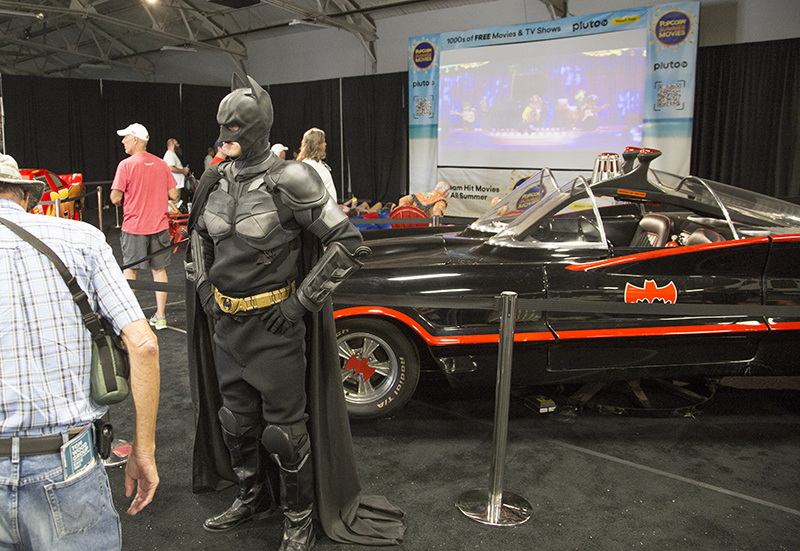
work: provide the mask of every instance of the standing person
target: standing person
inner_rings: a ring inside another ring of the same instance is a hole
[[[327,191],[336,202],[337,194],[330,170],[329,166],[323,162],[326,156],[326,149],[327,145],[325,137],[325,132],[317,128],[312,128],[305,132],[302,140],[300,152],[295,160],[304,162],[312,166],[317,172],[322,180]]]
[[[207,153],[204,159],[204,170],[208,168],[211,164],[213,160],[216,150],[214,147],[210,147],[207,149]]]
[[[183,202],[188,202],[189,198],[185,196],[185,183],[186,175],[189,174],[189,166],[184,167],[180,158],[182,151],[178,140],[174,138],[167,139],[167,150],[164,155],[163,159],[169,167],[176,182],[176,187],[178,195]]]
[[[288,147],[280,143],[275,143],[277,144],[272,145],[271,150],[277,157],[281,159],[286,159],[285,154],[288,149]]]
[[[108,411],[92,401],[90,395],[91,338],[72,295],[52,262],[43,254],[0,223],[0,278],[4,287],[0,300],[0,475],[0,548],[69,551],[121,548],[120,525],[102,460],[94,453],[89,463],[72,476],[67,476],[60,451],[63,444],[86,445],[81,439],[71,440]],[[136,412],[133,445],[125,471],[126,496],[137,490],[127,514],[135,515],[151,502],[159,481],[155,460],[155,430],[159,391],[158,344],[102,233],[86,223],[25,213],[37,203],[43,192],[40,182],[23,180],[13,157],[0,154],[0,217],[25,229],[49,246],[68,268],[86,294],[92,308],[110,320],[125,342],[130,358],[130,380]]]
[[[209,165],[214,165],[225,160],[228,156],[222,152],[223,143],[218,141],[215,144],[215,153]]]
[[[223,149],[230,160],[211,167],[201,179],[190,221],[192,261],[187,272],[197,289],[186,310],[196,312],[189,331],[192,373],[198,383],[194,399],[198,416],[194,481],[204,477],[216,488],[215,474],[227,469],[220,464],[219,434],[230,455],[230,470],[238,486],[237,498],[225,512],[204,522],[206,531],[226,531],[244,522],[265,517],[272,512],[267,470],[273,462],[279,473],[280,503],[284,516],[284,533],[280,551],[309,551],[315,542],[315,515],[331,540],[381,545],[397,543],[404,535],[403,513],[381,497],[360,495],[342,389],[330,298],[334,289],[361,265],[357,258],[369,252],[358,232],[325,189],[316,172],[306,164],[278,159],[270,150],[269,138],[274,112],[268,93],[249,77],[249,87],[238,87],[221,101],[217,115]],[[202,310],[212,319],[214,352],[206,355],[208,326]],[[260,446],[267,450],[271,462],[261,462]],[[218,408],[218,418],[207,415]]]
[[[123,271],[126,278],[136,280],[139,269],[149,264],[154,281],[168,283],[167,269],[171,258],[168,216],[168,202],[177,199],[176,181],[166,162],[146,151],[149,135],[145,127],[138,123],[134,123],[116,133],[122,137],[122,143],[129,157],[120,162],[117,168],[110,197],[113,204],[123,206],[123,219],[120,238],[124,267],[161,249],[155,256]],[[167,292],[156,291],[157,311],[148,323],[159,331],[167,327],[165,312]]]

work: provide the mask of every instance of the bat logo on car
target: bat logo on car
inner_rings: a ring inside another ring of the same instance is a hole
[[[652,304],[657,302],[671,304],[677,303],[677,289],[675,285],[672,281],[663,286],[658,286],[654,280],[645,280],[644,287],[635,286],[630,283],[626,283],[625,290],[625,303],[636,303],[647,302]]]

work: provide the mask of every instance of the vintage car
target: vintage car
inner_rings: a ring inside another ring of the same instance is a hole
[[[516,386],[611,381],[722,377],[728,375],[800,375],[800,206],[697,177],[681,177],[649,168],[660,151],[632,149],[624,154],[625,162],[604,177],[580,176],[560,187],[547,169],[534,176],[464,230],[449,234],[446,228],[429,228],[406,236],[406,230],[383,230],[367,243],[373,251],[359,271],[335,291],[334,306],[343,384],[350,415],[365,418],[387,415],[403,405],[413,394],[423,367],[432,366],[454,380],[494,382],[498,364],[499,318],[498,297],[505,291],[517,293],[512,378]]]
[[[43,169],[23,169],[19,171],[23,178],[29,180],[40,180],[46,184],[42,198],[42,202],[52,202],[52,204],[40,204],[31,211],[35,213],[77,220],[82,220],[84,203],[82,199],[75,199],[84,195],[86,190],[81,173],[58,175],[51,171]],[[57,199],[60,203],[60,215],[55,203]]]

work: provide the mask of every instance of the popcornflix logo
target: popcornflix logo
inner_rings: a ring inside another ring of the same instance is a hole
[[[413,62],[416,67],[424,70],[431,66],[434,60],[435,54],[434,46],[428,42],[422,42],[416,46],[413,51]]]
[[[691,21],[687,15],[678,11],[673,11],[665,14],[657,21],[655,29],[655,38],[662,44],[666,46],[676,46],[682,43],[689,36],[691,29]]]

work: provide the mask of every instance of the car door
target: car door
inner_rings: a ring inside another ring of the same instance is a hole
[[[612,258],[603,261],[579,264],[555,263],[547,266],[548,298],[585,301],[587,311],[569,312],[548,311],[547,321],[557,338],[549,353],[549,369],[553,371],[598,372],[606,371],[607,377],[680,376],[686,373],[725,373],[754,359],[759,342],[768,330],[762,318],[744,315],[708,315],[699,310],[679,314],[617,313],[591,310],[624,303],[685,306],[722,305],[760,305],[762,300],[762,278],[769,250],[769,238],[753,238],[743,240],[684,247],[654,249],[616,248]],[[619,370],[630,370],[623,376]]]
[[[797,260],[800,256],[800,234],[773,236],[765,276],[765,305],[780,312],[780,306],[800,307],[800,268]],[[800,316],[792,315],[777,315],[766,318],[771,330],[759,349],[757,369],[760,373],[772,375],[777,374],[797,375],[800,371]]]

